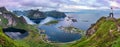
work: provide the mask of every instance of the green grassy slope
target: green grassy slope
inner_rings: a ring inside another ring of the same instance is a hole
[[[39,31],[35,25],[28,25],[24,19],[20,17],[18,17],[14,14],[6,10],[4,10],[5,12],[3,13],[7,14],[6,13],[12,16],[10,17],[14,19],[13,20],[17,23],[16,24],[15,26],[9,25],[11,26],[7,26],[8,22],[8,19],[4,18],[3,15],[0,15],[0,20],[1,18],[0,24],[0,28],[1,26],[0,31],[0,47],[56,47],[54,45],[47,43],[42,40],[41,35]],[[22,29],[28,31],[29,35],[24,38],[25,39],[14,40],[7,36],[7,34],[6,36],[2,30],[2,28],[7,28],[8,27],[13,27],[18,29]],[[3,10],[2,9],[2,11],[3,11]]]
[[[48,43],[44,42],[40,36],[40,34],[39,34],[37,29],[33,26],[29,26],[31,25],[27,26],[26,25],[25,31],[26,29],[29,33],[29,35],[23,39],[18,40],[14,40],[10,38],[3,33],[2,28],[0,28],[0,47],[57,47],[53,45]]]
[[[88,37],[84,37],[79,41],[69,46],[72,47],[120,47],[119,43],[120,45],[120,33],[118,30],[117,32],[117,27],[115,26],[115,22],[111,19],[107,20],[104,18],[102,19],[95,24],[92,28],[95,28],[96,30],[96,31],[92,36]],[[119,21],[120,21],[120,20],[119,19]],[[111,31],[110,32],[110,30],[111,30]]]
[[[1,16],[0,14],[0,20],[1,18],[0,25],[1,26],[2,26],[2,27],[7,25],[8,21],[7,19],[3,18],[2,14]],[[1,25],[1,24],[2,24],[2,25]]]
[[[41,36],[41,34],[40,35],[38,29],[33,25],[22,24],[20,27],[19,26],[17,26],[13,28],[25,29],[24,30],[28,31],[29,35],[23,39],[20,39],[20,40],[14,40],[10,38],[3,33],[1,27],[0,30],[1,32],[0,32],[0,41],[1,41],[1,40],[5,42],[5,44],[2,44],[2,42],[0,42],[0,44],[2,47],[55,47],[54,45],[44,42],[43,39],[40,37]],[[1,36],[1,34],[5,36]],[[4,38],[4,40],[2,40]],[[4,37],[5,37],[5,38]],[[4,40],[5,40],[5,41]]]
[[[0,28],[0,47],[24,47],[29,46],[27,44],[23,43],[18,43],[18,42],[13,40],[7,36],[3,33],[2,28]]]

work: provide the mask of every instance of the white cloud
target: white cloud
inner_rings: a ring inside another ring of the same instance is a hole
[[[73,12],[77,11],[80,11],[82,9],[95,9],[97,8],[87,6],[83,6],[79,5],[80,6],[76,5],[70,5],[62,4],[58,7],[61,7],[56,10],[63,11],[70,12],[75,11]]]
[[[115,0],[107,0],[105,1],[109,3],[109,7],[120,8],[120,3]]]
[[[113,2],[109,0],[1,0],[3,1],[0,0],[0,6],[5,6],[9,9],[11,10],[18,9],[24,9],[22,10],[29,9],[40,9],[42,11],[59,10],[60,11],[80,11],[82,9],[109,9],[110,5],[111,6],[119,7],[120,9],[120,4],[119,3],[115,1]]]
[[[110,6],[117,7],[119,7],[120,9],[120,4],[115,1],[110,1],[109,4],[110,2]]]

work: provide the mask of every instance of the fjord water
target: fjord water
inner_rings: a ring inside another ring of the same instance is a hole
[[[77,22],[74,23],[66,21],[65,20],[64,18],[61,22],[60,20],[59,23],[51,25],[47,26],[49,25],[40,25],[39,27],[40,29],[45,30],[45,34],[47,35],[49,40],[53,41],[62,42],[69,42],[80,39],[81,38],[80,34],[71,33],[67,33],[63,31],[58,28],[60,26],[69,26],[69,23],[72,23],[73,26],[82,30],[86,31],[91,25],[92,24],[96,23],[96,21],[100,18],[104,16],[106,17],[109,16],[109,12],[110,14],[109,10],[105,10],[99,11],[101,10],[98,11],[94,10],[90,10],[88,11],[84,11],[76,12],[66,13],[66,15],[74,18],[77,19]],[[116,18],[120,18],[120,12],[119,11],[115,11],[114,13],[114,17]],[[51,18],[50,19],[48,18],[47,20],[50,20]]]
[[[47,34],[48,40],[52,41],[61,42],[69,42],[75,40],[80,39],[80,34],[68,33],[61,30],[57,27],[55,26],[57,25],[53,25],[45,26],[47,25],[44,25],[40,26],[40,29],[44,29],[45,30],[45,34]]]
[[[91,25],[92,24],[96,23],[97,20],[104,16],[104,17],[108,17],[110,12],[109,10],[82,10],[84,11],[70,13],[66,13],[67,16],[70,16],[75,18],[75,20],[76,18],[78,22],[74,23],[73,22],[74,27],[77,27],[78,28],[86,31]],[[114,17],[116,18],[120,18],[120,10],[114,10]]]

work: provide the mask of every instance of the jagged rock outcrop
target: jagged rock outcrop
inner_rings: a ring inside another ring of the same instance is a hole
[[[95,33],[95,29],[93,28],[89,29],[88,28],[86,35],[89,36],[90,36]]]
[[[19,17],[19,18],[23,23],[27,23],[24,17],[22,16]]]
[[[16,22],[10,13],[3,13],[3,15],[2,16],[7,19],[8,19],[8,25],[7,23],[8,26],[11,25],[15,26],[16,24]]]
[[[41,23],[39,22],[47,17],[45,16],[44,16],[43,12],[41,12],[38,10],[29,10],[25,11],[14,11],[12,12],[18,16],[26,16],[31,20],[36,23]]]
[[[25,11],[23,12],[27,14],[24,14],[31,20],[36,23],[39,24],[37,23],[41,23],[39,22],[47,17],[42,13],[44,12],[42,12],[37,9],[38,10],[31,10]]]
[[[9,11],[6,11],[8,10],[4,7],[0,7],[0,12],[3,14],[0,14],[0,20],[1,18],[0,25],[1,26],[2,26],[4,32],[10,37],[14,39],[15,37],[16,39],[22,37],[20,38],[24,37],[19,35],[22,33],[18,33],[21,32],[23,32],[23,30],[19,31],[19,32],[15,32],[13,31],[18,30],[16,29],[10,28],[10,31],[6,30],[6,28],[11,27],[19,28],[23,28],[25,25],[26,24],[27,24],[24,18],[25,17],[20,16],[22,17],[18,17]],[[13,29],[13,30],[12,31],[12,29]],[[6,31],[8,32],[5,32]]]
[[[97,28],[99,28],[99,24],[102,24],[102,21],[103,23],[106,19],[106,17],[103,17],[99,19],[96,23],[91,25],[91,26],[86,32],[86,36],[90,36],[96,32]]]
[[[4,23],[8,24],[5,26],[15,26],[19,23],[26,23],[25,19],[22,17],[18,17],[9,11],[6,11],[8,10],[4,7],[0,7],[0,11],[2,14],[0,16],[1,22],[2,24],[0,25],[6,24]],[[5,20],[6,20],[6,21],[5,22]]]
[[[45,17],[42,11],[41,13],[38,9],[36,10],[28,10],[27,13],[28,13],[27,17],[29,17],[31,19],[37,19],[46,18],[46,15]]]

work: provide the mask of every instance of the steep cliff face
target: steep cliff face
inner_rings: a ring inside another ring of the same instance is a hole
[[[2,16],[8,20],[8,25],[7,23],[8,26],[13,25],[11,26],[16,26],[16,24],[17,24],[15,20],[10,13],[3,13]]]
[[[39,23],[41,23],[39,22],[47,17],[43,14],[43,12],[38,11],[40,10],[29,10],[27,11],[23,11],[25,12],[27,17],[34,22],[38,24]]]
[[[119,29],[117,25],[118,24],[120,24],[120,19],[110,18],[111,19],[106,19],[106,17],[102,17],[101,19],[97,21],[93,26],[92,24],[92,28],[91,26],[89,30],[88,28],[87,34],[86,32],[87,37],[84,37],[79,41],[72,45],[70,46],[75,47],[120,47],[119,43],[120,45],[119,41],[120,43],[120,33],[118,29]]]
[[[38,10],[28,10],[27,13],[28,13],[27,17],[29,17],[31,19],[35,19],[46,18],[46,16],[44,16],[43,12],[41,12]]]
[[[1,26],[5,24],[7,25],[5,26],[15,26],[19,23],[26,23],[25,19],[22,17],[18,17],[14,15],[14,14],[9,11],[6,10],[6,8],[2,7],[1,6],[0,11],[2,14],[0,14],[1,24],[0,23]]]

